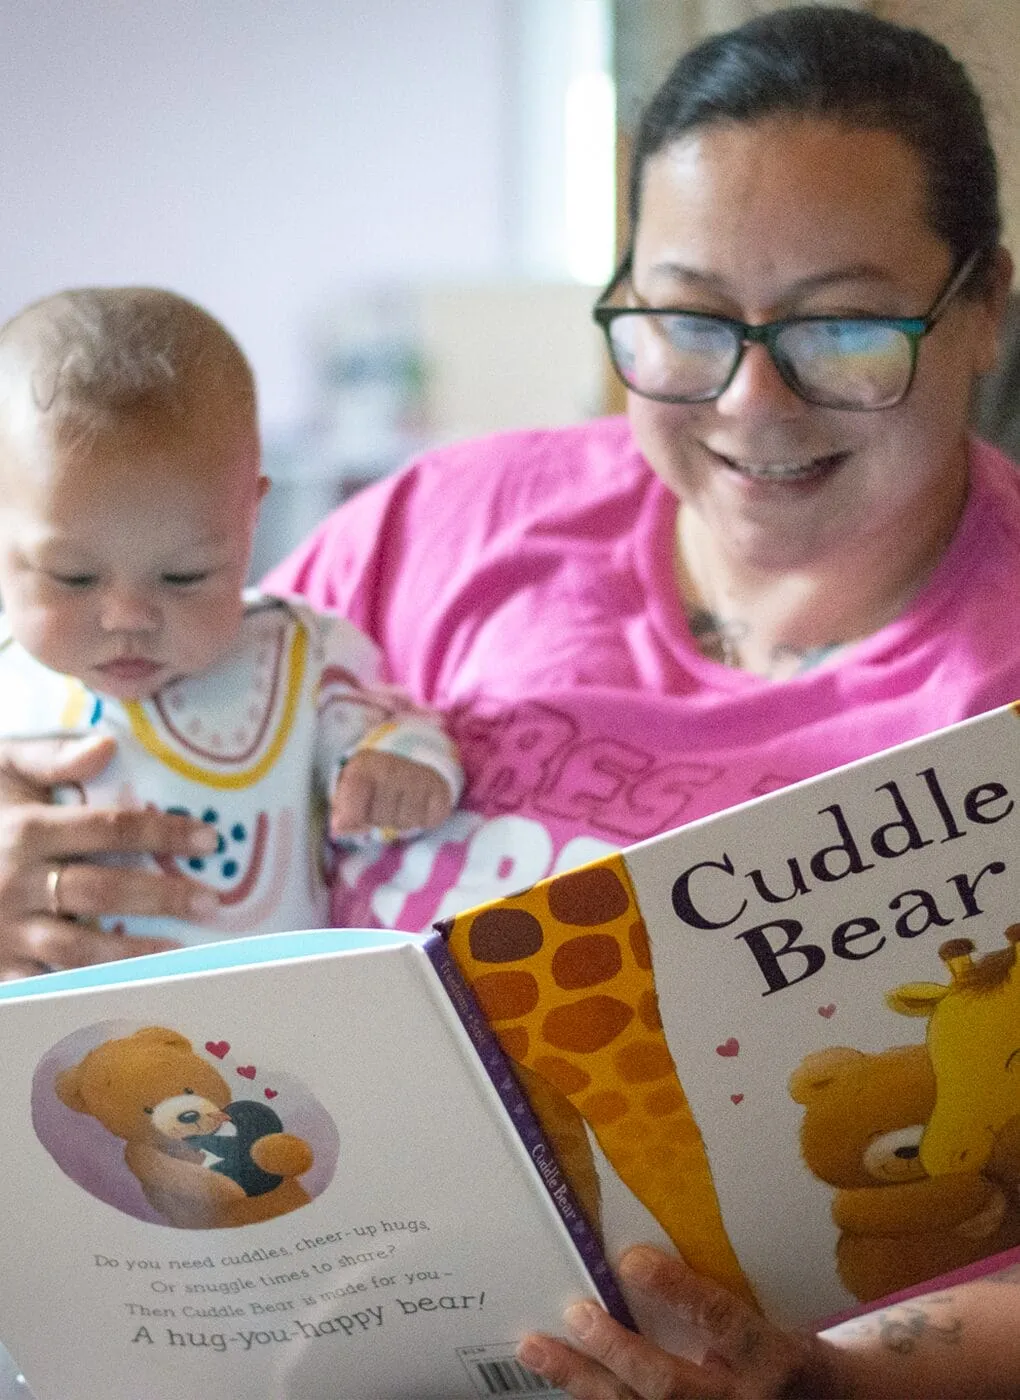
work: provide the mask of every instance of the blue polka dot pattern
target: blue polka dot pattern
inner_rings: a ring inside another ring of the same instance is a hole
[[[244,823],[236,822],[230,825],[228,834],[218,826],[220,815],[215,809],[207,808],[201,815],[201,821],[217,827],[217,845],[214,856],[221,857],[227,854],[229,844],[243,845],[248,839],[248,831]],[[241,868],[241,862],[233,856],[228,855],[220,864],[220,874],[225,881],[235,878]],[[186,863],[189,869],[195,872],[205,872],[208,862],[208,858],[192,857]],[[173,806],[166,809],[168,813],[188,817],[193,814],[186,806]]]

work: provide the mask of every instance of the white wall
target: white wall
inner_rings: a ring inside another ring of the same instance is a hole
[[[317,307],[344,286],[389,279],[482,278],[507,274],[516,256],[512,192],[513,0],[3,0],[0,4],[0,321],[30,299],[67,285],[140,281],[170,286],[208,305],[236,333],[255,362],[268,434],[287,427],[304,412],[304,335]]]

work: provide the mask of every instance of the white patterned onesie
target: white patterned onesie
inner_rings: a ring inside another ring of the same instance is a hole
[[[103,926],[195,944],[237,935],[320,927],[328,923],[326,820],[329,796],[341,765],[358,749],[372,747],[403,756],[439,771],[458,799],[463,778],[451,743],[435,720],[376,687],[380,666],[376,645],[344,618],[315,611],[301,603],[246,593],[241,634],[230,656],[207,671],[175,681],[144,701],[122,702],[91,692],[78,680],[47,669],[16,644],[0,617],[0,737],[89,732],[113,735],[118,752],[99,778],[60,797],[92,804],[151,805],[201,818],[214,827],[220,840],[216,854],[202,858],[138,857],[169,871],[180,869],[215,891],[220,909],[207,925],[140,917],[105,922]]]

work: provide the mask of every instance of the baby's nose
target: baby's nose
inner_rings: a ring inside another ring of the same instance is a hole
[[[153,601],[143,590],[121,587],[107,589],[102,599],[101,614],[102,625],[109,632],[147,632],[155,630],[160,625],[160,611]]]

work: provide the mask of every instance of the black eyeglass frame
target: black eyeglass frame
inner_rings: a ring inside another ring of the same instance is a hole
[[[968,282],[985,250],[977,248],[952,271],[927,313],[917,317],[906,318],[870,315],[835,316],[821,315],[784,318],[754,325],[728,317],[676,308],[660,308],[645,306],[611,306],[607,303],[632,272],[632,254],[628,254],[593,307],[592,316],[605,335],[608,350],[615,372],[628,390],[650,400],[675,404],[693,404],[713,401],[723,395],[735,377],[749,344],[763,344],[784,383],[802,400],[812,405],[850,411],[878,411],[901,404],[911,389],[915,377],[920,342],[936,325],[952,301]],[[776,339],[790,325],[826,323],[877,325],[901,331],[909,342],[911,358],[909,374],[903,391],[895,398],[876,405],[848,404],[812,397],[798,381],[792,367],[777,350]],[[691,397],[643,392],[629,383],[618,362],[612,338],[612,322],[625,316],[679,316],[726,327],[734,332],[736,344],[733,363],[722,385],[709,393]]]

